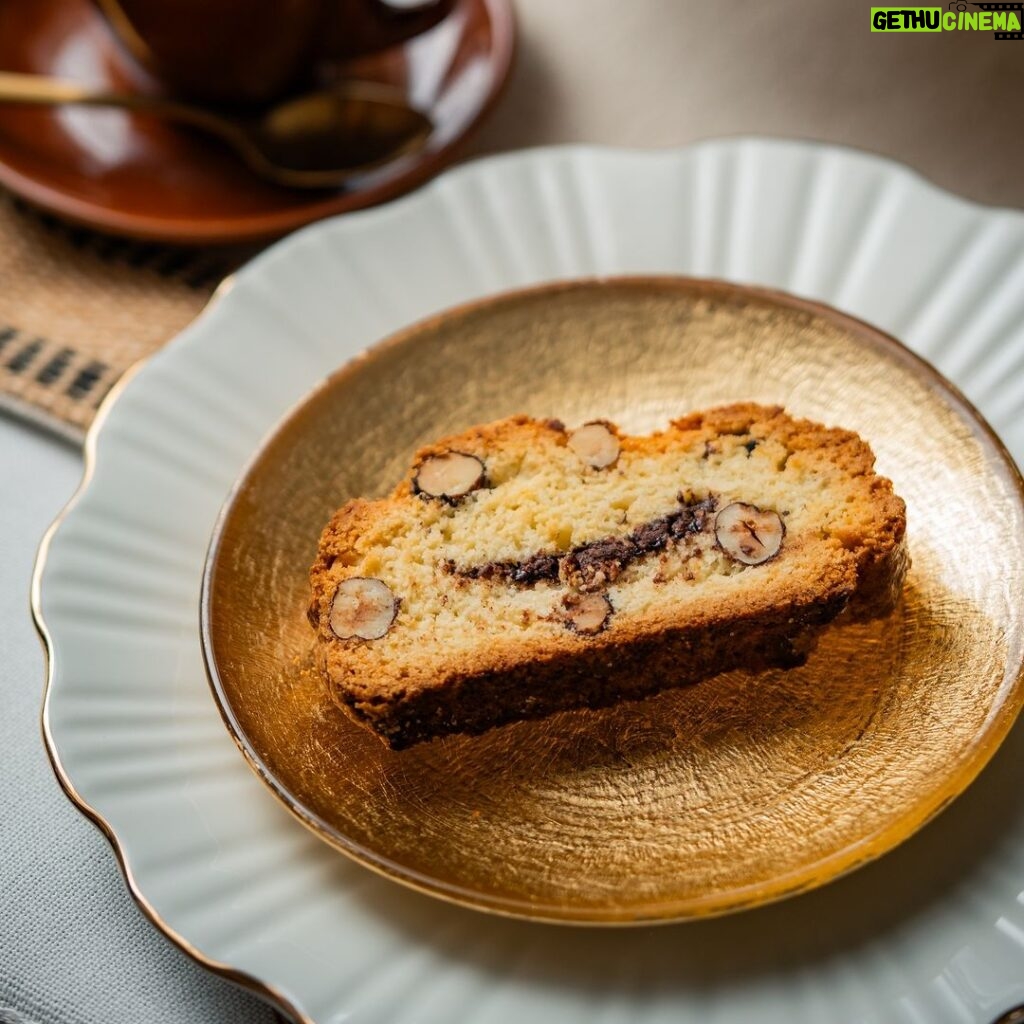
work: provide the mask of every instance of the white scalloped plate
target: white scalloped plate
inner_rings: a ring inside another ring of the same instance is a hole
[[[294,822],[246,767],[221,722],[204,677],[196,609],[209,532],[230,486],[268,428],[328,371],[405,323],[476,296],[555,278],[640,272],[703,275],[773,286],[832,303],[899,336],[963,388],[1021,461],[1024,452],[1024,215],[969,205],[878,158],[807,144],[734,139],[661,154],[567,148],[522,153],[469,164],[391,206],[315,225],[280,243],[240,272],[209,311],[149,363],[105,407],[87,442],[87,480],[40,550],[32,604],[51,657],[44,730],[57,773],[71,798],[111,836],[134,895],[158,926],[203,963],[267,995],[300,1020],[320,1024],[476,1021],[566,1024],[577,1021],[860,1022],[867,1024],[985,1024],[1024,997],[1024,734],[1019,725],[973,787],[936,821],[887,857],[824,889],[735,917],[628,933],[569,930],[480,915],[400,888],[339,856]]]

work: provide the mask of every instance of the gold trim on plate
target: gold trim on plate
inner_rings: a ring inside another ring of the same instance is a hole
[[[49,711],[54,662],[51,638],[41,607],[41,583],[52,539],[69,513],[88,488],[94,473],[97,439],[111,410],[132,380],[153,356],[148,356],[133,364],[115,383],[102,401],[85,437],[83,450],[84,466],[82,478],[74,493],[44,534],[38,549],[32,575],[30,603],[32,618],[43,648],[45,663],[44,696],[40,723],[44,747],[57,780],[71,802],[95,824],[110,844],[130,895],[141,911],[171,942],[203,967],[259,996],[298,1024],[316,1024],[281,992],[270,985],[244,972],[206,956],[164,920],[148,901],[139,888],[118,837],[109,822],[79,794],[64,769],[50,728]],[[220,284],[193,323],[207,315],[232,287],[236,276],[230,274]]]

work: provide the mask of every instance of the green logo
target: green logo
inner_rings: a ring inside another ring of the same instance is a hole
[[[1021,25],[1024,14],[1024,2],[1006,3],[968,3],[963,0],[954,0],[945,7],[871,7],[871,32],[931,32],[954,31],[982,31],[994,33],[994,38],[999,40],[1024,38]]]
[[[942,31],[941,15],[943,9],[935,7],[899,8],[895,7],[871,7],[871,31],[908,32],[937,32]]]

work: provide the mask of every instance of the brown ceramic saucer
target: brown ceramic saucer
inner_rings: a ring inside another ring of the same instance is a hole
[[[188,243],[228,242],[272,237],[324,216],[361,208],[396,196],[434,175],[454,157],[454,149],[494,103],[511,67],[514,29],[509,0],[457,0],[453,13],[438,26],[399,48],[337,67],[338,74],[400,85],[436,125],[425,146],[343,189],[317,192],[291,191],[260,181],[215,141],[162,122],[117,111],[80,108],[39,109],[0,104],[0,182],[32,203],[78,223],[134,237]],[[157,91],[156,83],[128,59],[88,0],[34,0],[30,3],[0,3],[0,69],[52,75],[123,90]]]

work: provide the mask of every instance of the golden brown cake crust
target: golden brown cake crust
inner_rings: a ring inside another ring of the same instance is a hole
[[[544,716],[565,708],[607,706],[738,668],[756,670],[802,663],[822,627],[846,609],[863,618],[888,613],[898,597],[908,565],[905,544],[905,507],[888,480],[875,474],[873,452],[855,433],[789,417],[782,409],[746,403],[687,414],[658,435],[628,437],[609,424],[621,451],[613,469],[581,468],[572,478],[583,494],[628,483],[631,471],[679,458],[711,480],[735,481],[746,460],[794,511],[780,552],[769,563],[749,567],[727,566],[703,518],[704,548],[688,550],[689,539],[668,542],[683,560],[661,603],[655,600],[636,613],[629,610],[629,590],[657,593],[658,575],[598,588],[616,607],[605,629],[585,636],[529,609],[514,612],[529,619],[520,631],[476,614],[491,601],[500,616],[511,586],[457,573],[477,571],[480,558],[439,537],[501,495],[507,481],[524,475],[538,452],[574,465],[566,449],[570,434],[561,423],[518,416],[467,430],[419,450],[406,477],[384,501],[350,500],[325,527],[311,574],[310,620],[316,630],[321,668],[337,704],[395,748],[454,732],[479,732],[508,721]],[[374,576],[375,566],[398,597],[394,622],[385,640],[340,639],[331,628],[331,605],[342,580]],[[416,493],[417,470],[431,457],[453,452],[478,458],[487,469],[480,490],[450,501]],[[397,547],[416,547],[421,536],[432,538],[428,557],[418,553],[414,570],[440,590],[437,619],[419,618],[406,593],[423,595],[424,584],[409,582],[388,559]],[[789,495],[806,503],[820,500],[823,491],[828,526],[808,528]],[[554,602],[567,588],[564,577],[542,580],[522,600]],[[729,494],[705,487],[719,511],[728,500],[743,500],[742,483],[729,483]],[[718,559],[714,575],[686,582],[687,566]],[[461,601],[474,612],[459,618],[451,609]],[[503,513],[500,504],[487,512],[495,523]],[[568,550],[557,544],[547,554],[559,558]],[[625,512],[617,536],[632,527]],[[445,643],[458,622],[457,643]]]

